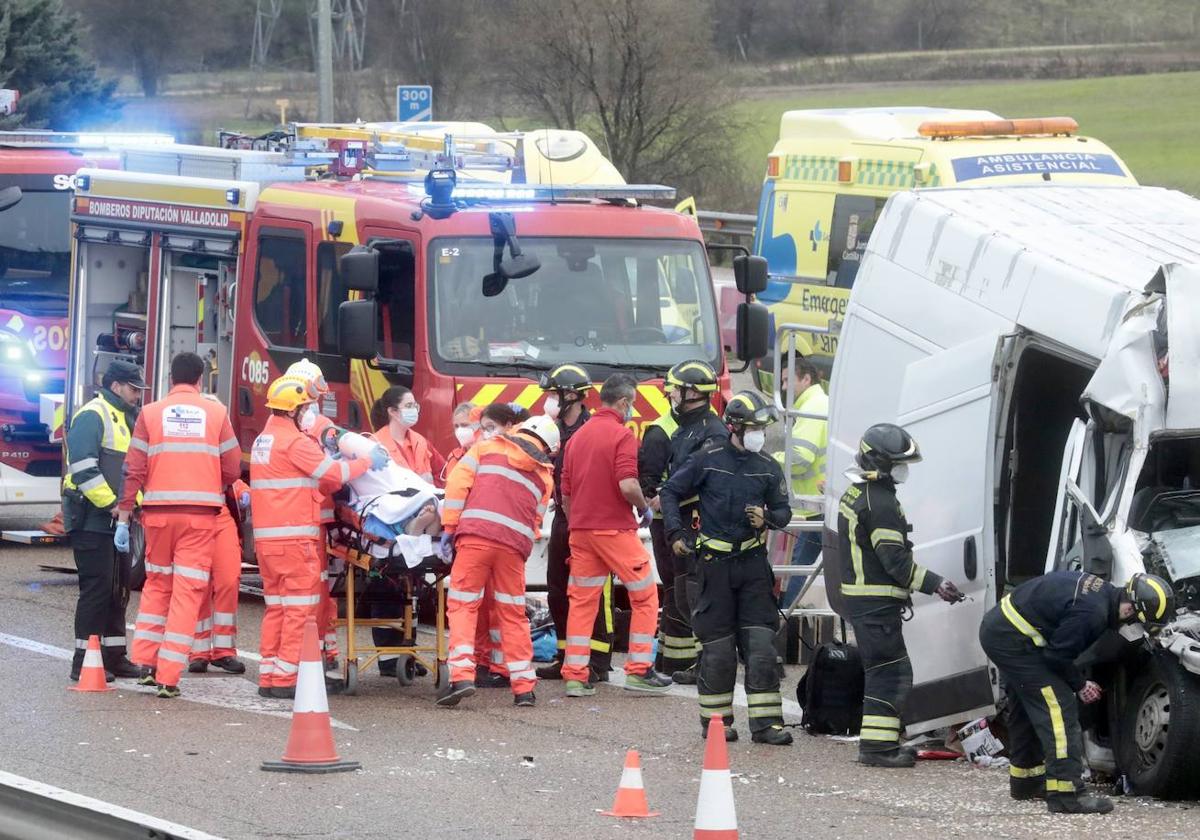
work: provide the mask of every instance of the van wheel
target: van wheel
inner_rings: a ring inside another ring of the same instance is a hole
[[[1184,670],[1170,654],[1160,653],[1154,656],[1149,666],[1135,679],[1120,715],[1120,750],[1122,768],[1136,793],[1167,799],[1191,797],[1200,786],[1200,679]]]

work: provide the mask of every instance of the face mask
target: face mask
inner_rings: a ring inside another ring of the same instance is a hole
[[[304,409],[300,415],[298,424],[301,431],[308,432],[315,425],[318,415],[317,405],[314,402]]]
[[[756,453],[761,451],[765,444],[766,438],[766,432],[762,429],[748,429],[744,431],[742,440],[744,448],[748,451]]]
[[[631,421],[633,417],[633,407],[631,403],[627,405],[624,414],[624,421],[627,422]]]
[[[560,412],[560,399],[556,396],[548,396],[544,403],[544,413],[552,419],[558,420]]]
[[[460,446],[465,447],[475,438],[475,429],[471,426],[463,426],[461,427],[455,427],[454,432],[456,438]]]
[[[400,410],[401,422],[405,425],[410,427],[415,425],[418,421],[419,417],[419,406],[404,407]]]
[[[909,465],[906,463],[900,463],[893,466],[890,472],[891,477],[894,483],[899,484],[907,480],[909,473]]]

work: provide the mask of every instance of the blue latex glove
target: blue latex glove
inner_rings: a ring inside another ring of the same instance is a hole
[[[382,445],[378,445],[370,452],[371,462],[371,470],[381,470],[385,468],[391,459],[386,450]]]
[[[654,510],[648,506],[640,513],[641,524],[648,527],[653,520]]]
[[[248,490],[242,492],[239,498],[239,505],[243,511],[250,509],[250,493]]]
[[[439,541],[437,552],[439,556],[445,560],[449,560],[453,554],[453,534],[449,532],[444,532]]]
[[[130,542],[129,527],[127,523],[117,523],[113,540],[115,548],[122,552],[128,552],[130,547]]]

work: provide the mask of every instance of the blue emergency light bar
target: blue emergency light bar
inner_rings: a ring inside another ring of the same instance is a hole
[[[646,184],[623,184],[613,185],[571,184],[551,186],[547,184],[509,184],[503,185],[457,182],[451,194],[452,199],[466,201],[509,200],[548,201],[597,200],[608,201],[631,200],[673,200],[677,194],[675,188],[662,185]],[[409,189],[415,194],[422,195],[426,194],[424,186],[418,183],[409,183]]]

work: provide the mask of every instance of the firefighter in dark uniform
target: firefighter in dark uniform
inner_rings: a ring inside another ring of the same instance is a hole
[[[543,375],[539,385],[547,394],[543,412],[556,421],[560,435],[560,446],[554,457],[554,494],[555,510],[546,554],[547,562],[547,599],[557,636],[557,653],[553,663],[537,668],[538,679],[559,680],[566,646],[566,632],[569,602],[567,596],[570,554],[568,520],[562,510],[561,479],[563,456],[569,439],[591,416],[583,401],[593,386],[587,373],[580,365],[562,364]],[[612,649],[615,632],[612,595],[613,580],[610,574],[605,584],[591,639],[591,683],[606,681],[611,667]]]
[[[841,581],[840,590],[864,665],[865,689],[858,761],[865,765],[894,768],[914,766],[915,753],[899,744],[904,704],[913,682],[912,668],[902,633],[902,618],[911,605],[911,592],[935,594],[951,604],[964,598],[955,584],[915,563],[908,535],[911,530],[896,494],[896,485],[906,480],[909,464],[922,460],[915,439],[895,424],[877,424],[864,432],[856,457],[860,478],[847,489],[840,501],[838,523]]]
[[[729,433],[710,401],[718,386],[717,374],[709,364],[700,360],[689,360],[676,365],[667,372],[664,389],[671,406],[670,414],[659,417],[645,428],[639,452],[639,473],[641,488],[655,513],[649,529],[658,572],[663,585],[662,612],[658,670],[671,675],[675,683],[696,684],[697,645],[689,622],[697,587],[692,555],[676,557],[668,542],[657,495],[662,483],[681,469],[693,455],[710,441],[728,439]],[[682,521],[695,527],[698,519],[697,498],[681,501]]]
[[[766,554],[765,529],[786,527],[791,517],[785,476],[775,459],[762,454],[766,427],[777,418],[774,409],[756,392],[744,391],[731,398],[723,416],[731,436],[726,440],[711,441],[665,483],[660,490],[665,529],[678,557],[694,552],[699,586],[692,618],[692,629],[702,645],[698,681],[702,736],[713,713],[724,717],[726,741],[738,739],[733,724],[733,701],[739,653],[744,663],[749,723],[754,743],[789,745],[793,737],[784,729],[775,640],[779,614],[774,594],[775,579]],[[684,518],[681,503],[698,495],[701,527],[693,548],[691,523]]]
[[[75,614],[75,650],[69,677],[77,682],[89,636],[99,635],[104,666],[109,682],[115,677],[141,677],[145,670],[131,663],[126,656],[126,605],[128,597],[129,563],[114,547],[115,509],[120,492],[124,460],[145,385],[137,365],[118,360],[111,362],[102,379],[101,391],[73,415],[66,438],[66,472],[62,486],[63,526],[69,536],[78,573],[80,592]]]
[[[1153,575],[1135,574],[1124,588],[1116,587],[1096,576],[1078,571],[1059,571],[1037,577],[1017,586],[984,616],[979,635],[981,646],[998,668],[1009,696],[1008,715],[1011,797],[1023,800],[1045,797],[1050,813],[1108,813],[1113,807],[1109,799],[1083,792],[1082,738],[1075,697],[1087,704],[1101,697],[1101,687],[1085,678],[1074,661],[1106,632],[1135,619],[1148,626],[1161,625],[1174,618],[1174,595],[1169,583]]]

